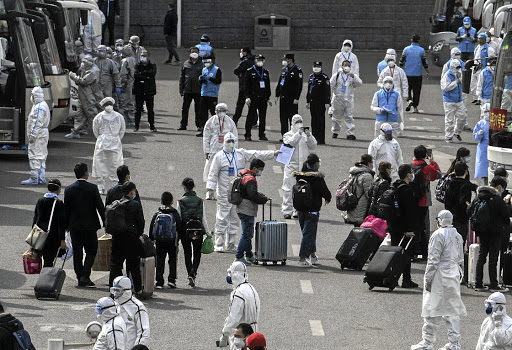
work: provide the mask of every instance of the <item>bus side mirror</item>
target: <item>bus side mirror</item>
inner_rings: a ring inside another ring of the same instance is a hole
[[[83,26],[84,26],[88,25],[89,21],[88,16],[88,10],[80,10],[81,22]]]
[[[44,22],[40,21],[34,21],[33,24],[33,28],[34,38],[37,45],[41,45],[45,43],[45,41],[48,37],[48,31]]]
[[[64,13],[61,11],[57,11],[53,13],[54,15],[53,17],[55,25],[58,28],[64,28],[66,24],[65,19]]]

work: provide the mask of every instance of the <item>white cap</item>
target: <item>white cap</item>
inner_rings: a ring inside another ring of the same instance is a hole
[[[114,98],[110,97],[106,97],[102,99],[99,103],[100,106],[103,107],[104,107],[105,104],[109,102],[113,104],[114,106],[115,102]]]
[[[453,218],[453,216],[451,212],[447,210],[442,210],[438,213],[437,218],[436,218],[441,226],[442,227],[447,227],[452,226]]]
[[[392,126],[388,123],[383,123],[381,126],[381,131],[386,132],[392,131],[393,130]]]

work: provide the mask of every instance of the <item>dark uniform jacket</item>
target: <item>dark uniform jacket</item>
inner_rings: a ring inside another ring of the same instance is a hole
[[[248,55],[244,57],[235,69],[234,74],[238,76],[239,80],[239,92],[243,92],[245,88],[244,86],[245,82],[245,78],[247,70],[254,64],[254,55],[250,54],[248,54]]]
[[[307,104],[308,103],[314,102],[312,103],[330,104],[331,91],[330,90],[330,78],[324,73],[322,72],[318,74],[314,74],[314,73],[309,76],[308,87],[308,91],[306,97]]]
[[[271,94],[269,74],[268,70],[262,67],[253,66],[247,70],[245,77],[245,94],[246,98],[255,99],[261,99],[266,101],[270,98]],[[261,88],[260,82],[263,81],[265,86],[264,88]]]
[[[147,65],[140,63],[135,66],[134,80],[133,93],[135,95],[156,95],[156,86],[155,77],[157,72],[157,68],[155,64],[149,61]]]
[[[199,80],[199,76],[202,75],[203,64],[199,57],[194,64],[191,59],[186,60],[184,63],[181,71],[179,87],[180,95],[189,94],[200,94],[201,86]]]
[[[164,22],[164,35],[176,36],[177,34],[177,28],[178,18],[177,13],[175,9],[173,9],[168,11],[165,17]]]
[[[279,79],[276,89],[276,97],[282,97],[290,99],[294,99],[298,100],[302,91],[303,83],[303,74],[302,69],[298,66],[294,64],[291,69],[287,67],[282,73]]]
[[[66,226],[69,231],[95,231],[102,227],[98,217],[98,213],[104,223],[105,208],[99,193],[97,185],[90,183],[85,180],[77,180],[76,182],[66,187],[64,193],[64,204],[66,215],[67,224]]]

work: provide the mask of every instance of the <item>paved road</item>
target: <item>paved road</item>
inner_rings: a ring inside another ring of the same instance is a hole
[[[262,308],[259,326],[268,339],[268,349],[405,349],[420,340],[422,322],[421,313],[422,290],[369,291],[366,284],[362,283],[363,272],[341,271],[334,255],[352,227],[342,222],[339,211],[332,204],[323,208],[318,231],[318,250],[320,265],[313,269],[302,269],[295,266],[301,234],[297,221],[289,220],[289,264],[285,266],[254,266],[249,269],[250,279],[260,294]],[[0,299],[11,313],[19,317],[30,331],[37,348],[45,348],[48,338],[62,338],[69,342],[86,342],[82,329],[90,321],[96,319],[93,307],[96,300],[108,293],[108,279],[105,273],[94,273],[92,277],[99,286],[96,290],[77,289],[71,262],[66,265],[67,277],[60,301],[37,301],[32,292],[37,276],[22,274],[21,254],[27,248],[23,240],[30,228],[35,201],[46,191],[43,187],[23,187],[18,184],[27,177],[29,168],[26,159],[4,155],[0,160],[0,228],[1,232],[0,259]],[[151,57],[158,65],[158,94],[156,98],[156,122],[159,132],[155,134],[148,131],[148,125],[143,123],[139,132],[128,131],[123,141],[125,160],[139,189],[147,223],[158,206],[161,192],[170,191],[178,198],[181,194],[181,180],[186,176],[192,176],[198,184],[198,192],[203,195],[204,187],[200,182],[204,161],[200,140],[194,136],[195,130],[177,131],[181,113],[181,100],[178,94],[179,67],[161,65],[165,58],[164,50],[154,49]],[[178,268],[178,289],[158,291],[147,304],[151,318],[151,344],[153,349],[179,349],[214,348],[228,310],[230,288],[225,281],[226,270],[234,258],[232,254],[214,254],[203,257],[195,290],[188,287],[181,252]],[[359,56],[363,86],[357,90],[355,113],[357,141],[332,140],[328,129],[327,144],[317,148],[329,188],[334,192],[338,183],[347,176],[349,167],[364,153],[373,137],[373,116],[369,107],[376,85],[375,67],[385,54],[362,51]],[[444,143],[442,102],[439,85],[439,69],[432,67],[432,79],[424,83],[420,106],[421,114],[406,114],[406,134],[399,140],[407,163],[413,159],[413,148],[420,143],[435,147],[434,153],[444,171],[460,145]],[[74,163],[84,161],[91,165],[95,139],[91,135],[78,140],[68,140],[63,137],[69,128],[61,127],[51,133],[49,147],[48,178],[58,177],[65,186],[74,181],[72,171]],[[483,304],[486,294],[478,294],[464,287],[461,292],[469,314],[462,322],[462,346],[469,349],[475,346],[481,322],[485,316]],[[217,62],[223,71],[224,80],[219,100],[227,102],[232,114],[238,90],[236,77],[232,73],[239,53],[234,50],[219,50]],[[259,182],[262,191],[274,197],[273,216],[280,218],[280,198],[278,193],[282,180],[282,166],[271,160]],[[277,149],[279,136],[278,108],[272,107],[268,113],[268,142],[240,142],[240,146],[249,149]],[[306,75],[311,73],[311,62],[321,60],[329,72],[335,52],[296,52],[297,64],[302,66]],[[282,52],[264,52],[274,87],[277,80]],[[412,271],[414,280],[421,283],[425,264],[415,263]],[[464,132],[462,144],[475,154],[476,146],[469,132]],[[215,202],[207,202],[208,222],[214,224]],[[478,121],[478,107],[469,106],[471,127]],[[299,108],[307,126],[310,121],[303,96]],[[445,329],[441,326],[438,346],[445,344]],[[436,202],[431,211],[431,221],[442,207]]]

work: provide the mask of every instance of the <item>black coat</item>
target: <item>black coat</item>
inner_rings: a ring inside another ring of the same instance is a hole
[[[467,208],[471,202],[472,188],[473,184],[467,180],[463,178],[453,178],[449,183],[446,190],[445,199],[445,209],[450,211],[453,216],[453,222],[460,223],[466,223],[469,219],[467,212]]]
[[[477,198],[474,199],[467,210],[468,215],[471,215],[473,208],[479,200],[486,200],[489,207],[489,211],[491,215],[490,222],[494,223],[484,232],[475,232],[476,236],[488,238],[502,236],[509,230],[510,224],[510,206],[505,203],[496,189],[488,186],[480,186],[477,190]]]
[[[252,66],[247,71],[245,75],[245,89],[244,93],[246,98],[250,98],[256,100],[261,100],[266,101],[270,98],[271,94],[269,74],[268,70],[262,67],[258,67]],[[260,82],[263,81],[266,87],[262,88],[261,89]],[[263,79],[261,79],[261,74],[263,74]]]
[[[119,1],[117,0],[109,0],[111,1],[105,0],[98,0],[97,3],[99,8],[104,14],[106,18],[111,18],[116,15],[120,15],[120,8]],[[110,8],[111,9],[107,10],[109,6]],[[107,13],[108,11],[108,15],[107,17]]]
[[[175,36],[177,35],[177,29],[178,17],[177,13],[175,9],[170,9],[167,13],[164,20],[164,35],[168,35]]]
[[[309,212],[317,212],[321,210],[322,204],[322,198],[330,202],[332,197],[331,193],[326,185],[323,173],[316,171],[309,171],[307,172],[293,172],[292,175],[298,180],[303,179],[311,184],[311,190],[313,198],[310,204],[310,208]]]
[[[156,84],[155,77],[157,72],[157,68],[155,64],[149,61],[147,65],[140,63],[135,66],[133,93],[135,95],[145,95],[149,96],[156,95]]]
[[[142,207],[139,201],[134,200],[130,200],[124,205],[125,211],[125,216],[127,225],[129,228],[129,233],[134,235],[138,237],[143,235],[144,231],[145,222]],[[127,196],[123,198],[128,199]]]
[[[314,102],[312,103],[330,104],[331,95],[330,82],[329,77],[324,73],[322,72],[318,74],[312,74],[309,76],[308,87],[306,98],[306,102],[309,103]]]
[[[414,194],[414,188],[410,185],[401,180],[398,180],[393,183],[392,187],[398,188],[395,193],[400,212],[400,216],[398,220],[391,222],[391,228],[390,232],[392,236],[402,236],[406,232],[415,232],[420,225],[418,218],[418,204]],[[405,186],[398,187],[405,184]]]
[[[254,65],[254,55],[250,54],[247,54],[241,61],[234,70],[234,74],[239,78],[239,91],[244,93],[245,89],[245,78],[247,70],[250,68]]]
[[[5,314],[2,316],[0,316],[0,349],[5,350],[13,350],[18,348],[17,342],[15,348],[15,339],[13,335],[14,332],[23,329],[23,324],[17,319],[10,314]]]
[[[191,58],[185,61],[181,70],[180,80],[179,87],[180,95],[189,94],[200,94],[201,90],[201,85],[199,82],[199,76],[202,75],[203,64],[199,57],[194,64]]]
[[[105,204],[106,207],[116,200],[120,200],[124,197],[123,195],[122,188],[123,183],[120,182],[108,190],[106,197]],[[139,190],[136,190],[136,194],[134,200],[139,202],[140,204],[141,202],[140,197],[138,191]]]
[[[103,223],[104,221],[105,208],[99,193],[97,185],[90,183],[85,180],[77,180],[76,182],[66,187],[64,193],[64,204],[66,215],[66,228],[71,231],[96,231],[102,227],[98,218],[98,213],[100,216]]]
[[[65,239],[66,216],[64,204],[60,199],[56,201],[52,222],[47,240],[43,249],[43,254],[47,255],[49,253],[57,253],[57,251],[60,246],[60,242]],[[39,199],[36,205],[33,221],[33,225],[35,224],[42,229],[46,231],[48,230],[48,225],[53,204],[55,200],[54,198],[46,198],[44,197]]]
[[[303,74],[302,70],[299,66],[295,65],[288,73],[285,69],[282,73],[279,79],[276,89],[276,97],[280,96],[286,98],[299,100],[302,91],[303,85]],[[281,82],[284,78],[284,85],[281,85]]]

